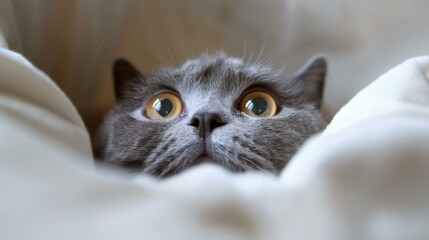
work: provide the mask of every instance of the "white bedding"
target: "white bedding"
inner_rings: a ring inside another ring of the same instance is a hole
[[[93,169],[88,135],[81,120],[72,104],[53,82],[18,54],[0,48],[0,239],[238,239],[429,239],[429,57],[413,58],[386,73],[359,93],[337,114],[324,133],[311,139],[294,158],[279,178],[253,173],[235,175],[213,166],[202,166],[160,183],[145,176],[133,181],[120,173],[107,170],[101,172]]]

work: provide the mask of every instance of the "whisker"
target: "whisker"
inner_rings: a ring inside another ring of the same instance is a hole
[[[148,59],[157,65],[161,65],[159,61],[151,54],[145,50],[133,48],[133,47],[124,46],[124,45],[110,41],[105,40],[107,41],[105,42],[109,42],[109,44],[115,45],[122,48],[139,54],[143,56],[148,57]]]
[[[111,34],[111,31],[109,31],[105,36],[97,49],[96,55],[99,56],[100,53],[103,46],[104,46]]]
[[[248,61],[246,60],[247,50],[247,39],[245,36],[243,47],[243,52],[242,57],[244,61]]]
[[[176,65],[180,64],[178,63],[178,59],[175,50],[174,52],[174,48],[172,46],[171,42],[167,36],[166,36],[164,32],[163,37],[164,37],[167,44],[167,45],[172,53],[173,54],[173,58],[175,62]]]
[[[259,65],[259,63],[261,56],[262,56],[266,46],[267,41],[265,40],[263,44],[261,49],[260,50],[258,54],[258,56],[255,61],[255,64]]]
[[[259,47],[260,39],[259,40],[259,35],[257,34],[256,38],[256,42],[255,51],[252,51],[248,62],[251,64],[255,63],[254,62],[254,57],[256,52]]]
[[[163,36],[163,30],[164,32],[163,28],[161,28],[161,32],[160,33],[159,38],[161,45],[164,55],[167,59],[170,63],[171,62],[171,58],[169,54],[168,54],[166,50],[164,41]]]
[[[249,159],[251,158],[246,158],[246,157],[244,158],[240,158],[240,160],[242,160],[248,163],[253,166],[253,169],[256,169],[263,172],[268,173],[270,172],[266,170],[259,165],[255,162],[251,160]]]
[[[269,54],[266,58],[262,59],[261,63],[265,65],[267,64],[275,58],[281,55],[282,54],[283,54],[289,50],[291,46],[289,45],[280,50],[279,51],[273,50],[271,54]]]

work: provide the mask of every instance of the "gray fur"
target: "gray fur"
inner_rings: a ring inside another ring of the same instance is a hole
[[[312,135],[322,130],[325,125],[318,108],[322,94],[327,62],[322,58],[313,59],[308,65],[295,76],[289,76],[280,71],[275,71],[266,66],[247,64],[239,59],[227,57],[220,53],[213,55],[204,55],[197,59],[188,61],[181,68],[164,68],[150,75],[143,76],[128,63],[123,60],[117,62],[114,69],[118,104],[107,114],[94,143],[95,155],[107,162],[122,166],[136,173],[143,173],[163,177],[175,174],[202,162],[213,162],[235,172],[258,170],[276,174],[280,172],[300,146]],[[274,117],[260,118],[251,117],[237,110],[238,101],[245,91],[255,87],[267,90],[275,97],[281,109]],[[147,101],[162,89],[170,89],[177,92],[184,102],[184,112],[179,116],[163,121],[147,119],[142,113]],[[215,113],[225,124],[213,130],[204,141],[198,134],[197,128],[191,125],[192,117],[199,113]],[[206,155],[200,156],[206,148]]]

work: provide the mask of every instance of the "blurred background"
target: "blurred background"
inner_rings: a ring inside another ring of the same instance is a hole
[[[429,1],[421,0],[365,0],[357,1],[335,0],[127,0],[0,0],[0,29],[10,48],[21,53],[53,79],[75,104],[91,133],[97,128],[104,114],[114,105],[113,86],[111,74],[111,64],[118,57],[127,58],[143,72],[149,72],[163,65],[179,66],[188,58],[196,57],[205,52],[220,49],[233,56],[248,58],[257,56],[261,59],[269,58],[274,67],[285,67],[291,74],[313,55],[321,52],[328,58],[329,70],[324,95],[323,110],[326,120],[330,119],[351,97],[381,74],[410,57],[429,54],[429,28],[427,24]]]

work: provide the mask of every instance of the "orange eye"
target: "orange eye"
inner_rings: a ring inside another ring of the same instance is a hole
[[[261,91],[253,91],[244,96],[241,101],[239,105],[239,110],[250,116],[257,117],[270,117],[274,116],[277,112],[277,106],[276,102],[273,97],[269,94],[265,92]]]
[[[151,98],[147,105],[146,110],[146,116],[151,119],[158,120],[162,120],[176,116],[182,113],[183,108],[181,99],[177,95],[170,93],[160,93]]]

